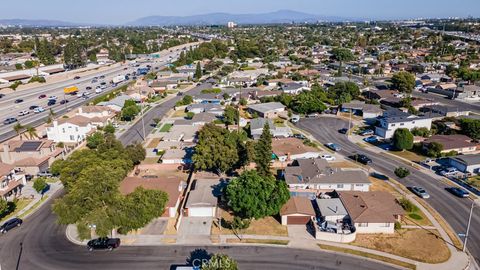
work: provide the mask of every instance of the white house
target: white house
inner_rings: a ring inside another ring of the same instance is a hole
[[[80,116],[75,116],[71,118],[63,118],[53,121],[52,125],[47,126],[47,136],[49,140],[52,140],[57,143],[59,142],[68,143],[78,143],[86,139],[87,136],[93,132],[96,128],[91,119],[86,117]]]
[[[466,173],[479,173],[480,171],[480,154],[473,154],[471,155],[461,155],[454,157],[450,157],[448,161],[449,161],[450,166],[457,168],[460,171]]]
[[[185,206],[185,212],[186,216],[193,217],[215,217],[216,215],[218,196],[222,195],[220,194],[220,188],[215,188],[222,184],[218,179],[195,179],[193,185],[193,189],[189,192],[187,200]]]
[[[399,110],[390,110],[386,112],[385,111],[383,116],[379,118],[379,123],[376,127],[375,134],[385,139],[389,139],[392,138],[396,130],[400,128],[405,128],[411,130],[414,128],[424,128],[431,129],[432,122],[432,118],[424,116],[418,116],[405,113]]]

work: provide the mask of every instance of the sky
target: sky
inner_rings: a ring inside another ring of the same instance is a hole
[[[480,0],[240,0],[106,0],[1,0],[0,7],[0,19],[41,19],[58,20],[81,23],[110,24],[122,24],[133,21],[139,18],[152,15],[175,16],[183,16],[203,14],[212,12],[243,13],[261,13],[274,11],[282,9],[287,9],[320,15],[367,19],[398,19],[427,17],[431,18],[446,17],[465,17],[469,16],[480,17]]]

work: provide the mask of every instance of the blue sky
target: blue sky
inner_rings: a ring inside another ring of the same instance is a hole
[[[201,0],[1,0],[0,9],[0,19],[7,19],[17,18],[26,19],[48,19],[87,23],[96,23],[119,24],[129,22],[141,17],[153,15],[177,15],[181,16],[201,14],[213,12],[246,13],[259,13],[287,9],[322,15],[335,16],[351,18],[384,19],[430,17],[446,17],[453,16],[464,17],[469,16],[480,17],[480,0],[332,0]]]

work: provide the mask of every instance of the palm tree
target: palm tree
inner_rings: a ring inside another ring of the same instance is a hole
[[[39,138],[39,136],[38,136],[36,128],[35,128],[31,126],[26,126],[25,128],[25,132],[26,132],[30,140],[32,140],[36,138]]]
[[[21,140],[22,138],[21,133],[24,128],[23,124],[22,126],[19,122],[13,126],[13,129],[16,133],[18,137],[19,135]]]

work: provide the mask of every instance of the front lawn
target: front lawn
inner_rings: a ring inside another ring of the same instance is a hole
[[[168,124],[164,124],[160,130],[160,132],[165,132],[165,133],[170,131],[170,130],[173,126],[173,124],[167,123]]]
[[[419,163],[427,159],[427,157],[420,155],[411,151],[410,151],[404,150],[406,151],[392,151],[388,152],[398,156],[416,163]]]
[[[12,218],[18,215],[18,212],[25,208],[32,200],[33,199],[19,199],[16,203],[11,212],[6,215],[2,217],[0,217],[0,223]]]
[[[285,236],[288,236],[288,231],[286,226],[282,225],[278,220],[273,217],[267,217],[257,220],[252,220],[250,226],[246,229],[236,232],[240,234],[259,235]],[[231,229],[225,228],[223,223],[221,231],[215,224],[212,224],[212,234],[236,234]],[[229,221],[233,221],[233,215],[221,209],[222,215],[223,220]]]

